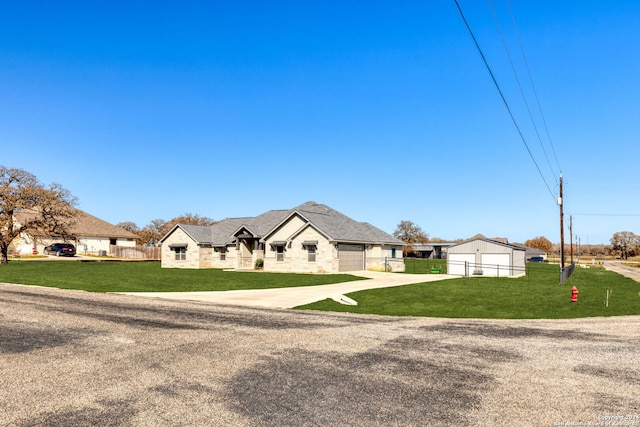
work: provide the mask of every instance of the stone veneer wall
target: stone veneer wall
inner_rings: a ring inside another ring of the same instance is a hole
[[[264,257],[264,271],[294,272],[305,273],[332,273],[337,272],[337,263],[334,263],[335,251],[333,245],[330,244],[325,237],[309,226],[308,228],[294,238],[285,248],[283,261],[277,261],[277,251],[269,243],[274,241],[285,240],[288,236],[280,236],[280,233],[275,233],[269,240],[266,245]],[[305,241],[317,241],[316,252],[316,262],[308,262],[308,249],[301,244]]]
[[[200,268],[200,248],[185,232],[178,227],[162,244],[162,251],[161,264],[163,268]],[[187,243],[186,256],[186,260],[175,260],[176,252],[169,247],[172,244],[176,244],[178,243]]]

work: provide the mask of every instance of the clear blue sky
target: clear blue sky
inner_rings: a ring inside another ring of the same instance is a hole
[[[213,218],[256,215],[271,209],[286,209],[312,199],[391,233],[401,220],[412,220],[433,237],[466,238],[478,233],[521,241],[541,235],[559,242],[559,210],[554,200],[560,167],[564,175],[567,242],[569,215],[574,214],[574,233],[585,243],[607,243],[615,231],[640,231],[640,204],[638,177],[640,118],[640,4],[636,1],[510,1],[551,139],[547,138],[505,0],[492,1],[540,135],[538,139],[515,80],[488,2],[458,0],[538,164],[538,171],[509,116],[453,1],[357,2],[31,2],[4,2],[0,17],[0,164],[30,171],[44,183],[59,182],[79,198],[79,208],[110,222],[132,221],[141,227],[158,218],[167,220],[187,212]]]

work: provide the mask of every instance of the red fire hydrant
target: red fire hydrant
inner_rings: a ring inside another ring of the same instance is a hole
[[[37,255],[38,253],[37,249],[34,247],[32,251],[33,255]]]
[[[577,302],[578,300],[578,295],[579,291],[577,290],[576,286],[573,286],[571,291],[572,295],[571,298],[571,302]]]

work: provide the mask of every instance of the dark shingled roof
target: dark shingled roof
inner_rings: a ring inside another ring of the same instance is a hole
[[[370,243],[404,245],[402,241],[366,222],[358,222],[335,210],[325,205],[310,201],[289,210],[272,210],[255,217],[239,218],[229,218],[210,226],[177,224],[199,244],[205,244],[220,245],[233,243],[235,239],[234,234],[244,228],[258,238],[263,239],[273,232],[277,227],[293,215],[299,215],[318,230],[326,235],[329,240],[337,242]]]
[[[385,243],[402,245],[404,242],[368,223],[356,221],[345,215],[325,205],[311,201],[303,204],[293,209],[293,210],[308,219],[310,223],[327,235],[332,241],[367,243]]]

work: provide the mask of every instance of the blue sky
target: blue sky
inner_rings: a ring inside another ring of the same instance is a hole
[[[607,243],[615,231],[640,231],[640,201],[637,174],[640,125],[640,4],[634,1],[510,1],[546,124],[542,121],[506,0],[493,0],[492,4],[538,130],[533,127],[488,2],[458,0],[538,165],[534,163],[510,118],[453,1],[353,2],[30,2],[3,3],[0,18],[0,165],[28,170],[46,184],[57,181],[79,198],[79,208],[110,222],[133,221],[141,227],[158,218],[168,220],[187,212],[214,218],[256,215],[271,209],[287,209],[312,199],[391,233],[402,219],[413,221],[432,237],[466,238],[479,233],[520,242],[541,235],[559,242],[558,175],[563,170],[567,237],[569,216],[573,214],[573,232],[585,243]]]

